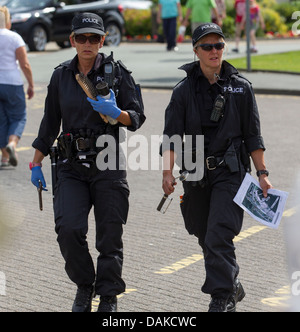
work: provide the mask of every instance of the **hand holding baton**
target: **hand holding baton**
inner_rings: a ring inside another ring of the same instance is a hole
[[[170,196],[166,194],[164,194],[158,206],[157,207],[157,211],[158,211],[164,214],[167,210],[173,199],[168,197]],[[176,181],[176,179],[178,179],[183,182],[184,181],[186,180],[189,174],[189,172],[188,171],[184,171],[180,176],[176,177],[173,181],[173,186]],[[169,201],[168,205],[166,206],[164,210],[162,210],[162,209],[164,205],[167,200]]]

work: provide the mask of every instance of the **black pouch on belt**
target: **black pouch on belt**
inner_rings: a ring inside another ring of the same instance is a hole
[[[236,151],[233,143],[231,143],[224,156],[224,160],[227,166],[231,173],[238,172],[239,170],[239,164]]]
[[[251,171],[251,162],[249,153],[247,151],[246,146],[244,142],[241,143],[240,153],[241,157],[241,161],[244,166],[245,170],[250,173]]]

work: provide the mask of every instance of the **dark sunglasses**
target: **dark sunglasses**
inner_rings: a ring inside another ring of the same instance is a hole
[[[207,51],[211,51],[214,47],[216,50],[220,50],[224,49],[225,45],[225,43],[221,42],[213,44],[201,44],[196,47],[200,47],[203,49],[201,50]]]
[[[75,35],[75,41],[80,44],[85,44],[87,41],[88,40],[90,44],[99,44],[101,40],[101,36],[96,34],[89,36],[88,36],[81,34],[77,34],[79,35]]]

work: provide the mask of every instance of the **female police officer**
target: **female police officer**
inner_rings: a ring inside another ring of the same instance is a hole
[[[104,43],[105,33],[102,18],[91,13],[81,13],[73,18],[70,40],[77,53],[73,59],[58,66],[52,75],[45,104],[45,110],[38,135],[32,145],[36,149],[33,161],[30,165],[33,185],[38,186],[40,181],[45,189],[46,185],[41,168],[41,163],[58,135],[61,123],[63,131],[59,139],[59,157],[57,175],[58,179],[55,189],[54,208],[57,238],[61,251],[66,263],[65,268],[69,277],[78,287],[72,311],[90,311],[93,292],[100,295],[99,311],[116,311],[116,295],[125,290],[125,284],[121,276],[123,257],[122,226],[126,221],[128,210],[128,198],[129,192],[125,171],[119,168],[117,162],[114,169],[99,170],[95,165],[95,159],[99,151],[95,145],[98,137],[105,134],[113,135],[118,142],[118,127],[124,126],[133,131],[139,128],[145,120],[141,97],[138,93],[133,78],[123,65],[118,66],[118,72],[112,80],[116,82],[118,94],[116,98],[112,90],[110,99],[104,99],[99,96],[92,106],[74,76],[80,72],[88,76],[94,85],[103,80],[105,65],[114,63],[112,57],[98,52]],[[88,226],[88,214],[93,204],[96,224],[96,247],[99,252],[96,273],[88,248],[86,237]],[[119,124],[111,125],[103,121],[98,112],[117,120]]]
[[[212,295],[208,311],[235,311],[236,302],[242,300],[245,294],[243,289],[237,277],[239,271],[234,251],[233,238],[239,233],[242,226],[243,214],[242,209],[232,201],[249,166],[249,153],[255,166],[261,187],[265,196],[270,185],[264,159],[264,144],[261,136],[259,118],[255,99],[251,85],[247,80],[239,75],[235,68],[222,59],[225,37],[220,27],[212,23],[207,23],[199,26],[194,32],[192,38],[194,52],[199,60],[180,67],[187,72],[187,77],[180,82],[174,89],[170,102],[166,110],[164,134],[169,138],[175,135],[193,135],[204,135],[204,146],[205,170],[203,180],[195,182],[184,182],[184,194],[181,207],[186,227],[190,234],[196,235],[204,253],[206,276],[202,291]],[[176,157],[176,151],[170,145],[167,149],[163,143],[163,158],[164,162],[163,181],[163,190],[168,195],[174,191],[174,179],[172,171]],[[192,150],[196,151],[198,147],[194,146]]]

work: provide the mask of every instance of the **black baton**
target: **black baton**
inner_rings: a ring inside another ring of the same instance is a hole
[[[39,187],[37,188],[39,201],[39,205],[40,211],[43,211],[43,205],[42,196],[42,192],[43,188],[42,183],[43,182],[39,181]]]
[[[58,154],[58,150],[56,146],[52,146],[50,149],[50,154],[51,165],[52,183],[52,190],[53,200],[54,198],[54,191],[57,180],[57,166]]]
[[[168,195],[164,194],[158,206],[157,205],[157,210],[160,211],[163,206],[165,202],[168,197]]]
[[[164,194],[158,206],[157,207],[157,211],[164,213],[165,213],[172,200],[171,198],[168,204],[163,212],[161,211],[163,206],[170,195]],[[178,179],[183,182],[184,181],[186,180],[189,174],[189,172],[187,171],[183,171],[181,175],[175,178],[174,177],[173,184],[177,181],[175,180]]]

